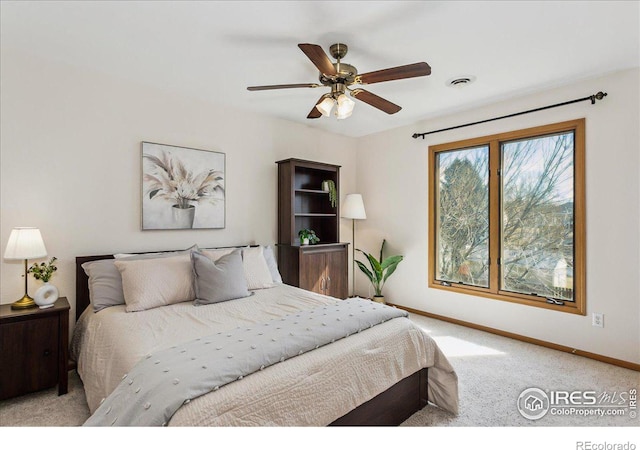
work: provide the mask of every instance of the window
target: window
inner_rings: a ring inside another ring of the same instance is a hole
[[[430,213],[429,230],[429,283],[432,287],[585,315],[584,119],[430,147],[429,168],[430,179],[429,188]]]

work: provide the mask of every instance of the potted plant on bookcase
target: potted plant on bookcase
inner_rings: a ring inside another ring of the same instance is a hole
[[[322,181],[322,190],[329,193],[329,199],[331,204],[335,209],[337,198],[337,191],[336,186],[334,181],[330,179]]]
[[[356,262],[361,270],[369,279],[374,289],[374,296],[373,300],[380,303],[386,303],[382,291],[384,285],[387,280],[395,271],[399,263],[403,260],[403,256],[399,255],[391,256],[383,259],[383,252],[386,240],[383,240],[380,250],[380,255],[378,260],[371,254],[369,254],[359,249],[355,249],[366,256],[369,268],[362,262],[358,260]]]
[[[298,233],[298,235],[300,239],[300,243],[303,245],[314,244],[320,241],[320,240],[316,235],[314,231],[309,229],[301,229]]]

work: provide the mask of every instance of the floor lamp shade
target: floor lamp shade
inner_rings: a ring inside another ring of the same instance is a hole
[[[361,194],[347,194],[347,195],[343,204],[342,213],[342,218],[353,219],[366,219],[366,212],[364,206],[363,200]]]
[[[352,274],[352,296],[355,296],[355,220],[359,220],[366,219],[366,212],[361,194],[347,194],[342,207],[342,217],[348,219],[352,219]]]

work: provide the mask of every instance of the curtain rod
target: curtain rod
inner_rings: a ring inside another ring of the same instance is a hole
[[[484,120],[451,127],[422,133],[415,133],[411,136],[415,139],[419,137],[425,138],[426,135],[474,125],[516,116],[539,111],[566,105],[583,101],[590,100],[592,105],[596,103],[596,100],[601,100],[608,94],[601,91],[596,94],[581,98],[556,104],[511,114],[493,118]]]

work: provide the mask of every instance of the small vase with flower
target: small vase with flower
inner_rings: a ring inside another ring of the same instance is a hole
[[[32,273],[35,279],[43,281],[45,283],[34,293],[34,302],[42,309],[51,308],[59,296],[58,288],[49,282],[49,281],[55,271],[57,271],[57,267],[55,264],[57,257],[52,257],[50,261],[46,263],[44,262],[34,264],[28,269],[28,273]]]

